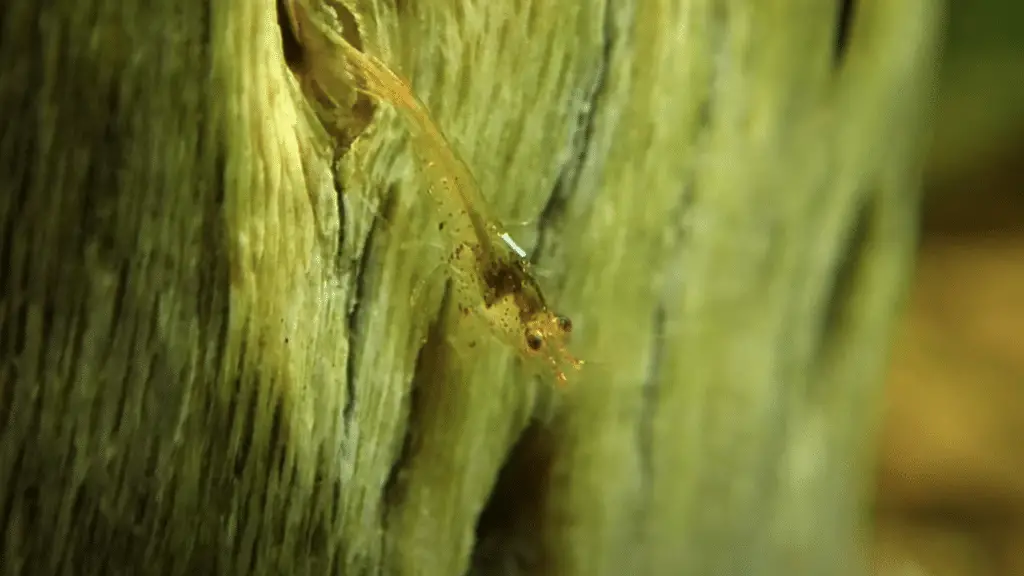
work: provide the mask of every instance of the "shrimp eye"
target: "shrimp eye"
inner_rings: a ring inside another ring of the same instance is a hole
[[[565,316],[557,316],[557,323],[560,330],[566,333],[571,332],[573,327],[571,319]]]
[[[543,339],[542,335],[535,331],[529,331],[526,335],[526,343],[529,348],[534,351],[538,350],[542,347],[543,343]]]

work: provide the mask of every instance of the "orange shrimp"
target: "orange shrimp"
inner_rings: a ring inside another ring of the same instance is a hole
[[[391,106],[399,113],[411,135],[411,144],[429,182],[429,194],[436,202],[441,222],[439,227],[448,240],[450,252],[447,261],[460,307],[477,313],[498,337],[525,358],[540,358],[548,362],[561,385],[568,381],[563,367],[566,363],[579,371],[584,362],[572,356],[566,348],[573,324],[569,318],[550,309],[530,269],[525,253],[497,221],[486,213],[484,199],[470,169],[455,151],[408,84],[378,59],[360,51],[332,30],[320,24],[320,32],[341,50],[344,69],[360,91]]]

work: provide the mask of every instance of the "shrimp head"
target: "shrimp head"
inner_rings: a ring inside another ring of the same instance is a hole
[[[547,360],[556,373],[559,384],[567,384],[567,377],[563,368],[566,364],[577,370],[582,367],[583,361],[572,356],[568,351],[568,339],[572,329],[572,322],[567,316],[556,314],[548,310],[544,310],[526,321],[520,348],[528,355],[540,356]]]
[[[539,287],[528,271],[523,261],[513,257],[499,258],[485,276],[490,292],[482,307],[481,314],[494,332],[517,351],[525,359],[542,359],[553,369],[560,384],[567,384],[566,364],[578,370],[584,363],[570,354],[568,350],[569,338],[573,328],[572,321],[566,316],[557,313],[548,308]]]

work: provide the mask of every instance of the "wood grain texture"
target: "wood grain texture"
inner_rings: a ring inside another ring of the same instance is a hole
[[[12,1],[0,18],[0,391],[0,524],[4,573],[403,574],[836,574],[857,572],[882,365],[913,248],[922,132],[940,9],[931,0],[855,2],[841,51],[836,49],[840,6],[812,0],[548,3],[525,0],[415,3],[361,0],[310,5],[360,47],[379,55],[408,77],[474,171],[495,214],[518,227],[553,301],[576,321],[575,351],[589,362],[580,380],[563,393],[532,373],[445,300],[437,226],[394,115],[340,83],[324,39],[283,30],[275,2]]]

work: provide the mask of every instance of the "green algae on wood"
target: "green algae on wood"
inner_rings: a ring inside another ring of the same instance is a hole
[[[509,353],[444,305],[443,286],[429,273],[443,257],[401,127],[390,111],[309,81],[286,55],[277,3],[58,1],[49,5],[13,0],[0,24],[0,109],[8,113],[0,130],[0,491],[3,495],[3,569],[149,572],[244,574],[590,574],[767,573],[845,574],[858,549],[879,377],[913,242],[922,107],[934,56],[937,8],[931,1],[855,3],[841,51],[835,45],[839,6],[813,2],[638,2],[561,4],[533,2],[324,3],[361,46],[405,73],[473,171],[494,214],[508,223],[530,221],[516,236],[532,255],[543,285],[575,320],[575,350],[589,362],[587,376],[562,395],[526,376]],[[425,298],[412,306],[409,295],[426,279]]]

